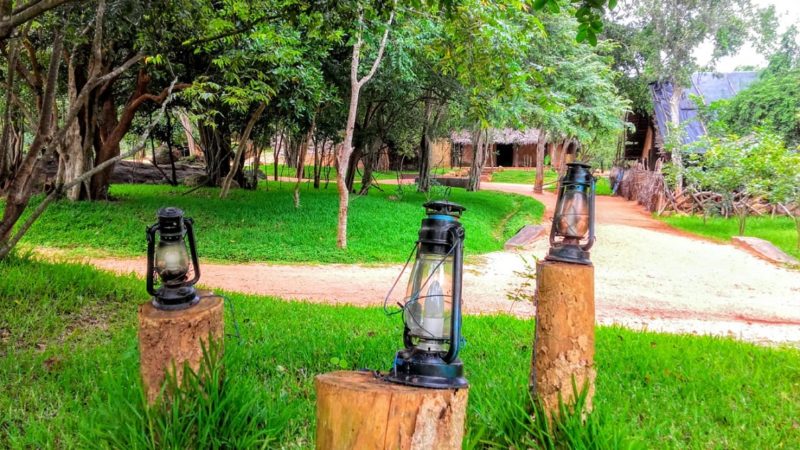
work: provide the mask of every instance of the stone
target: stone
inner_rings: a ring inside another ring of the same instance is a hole
[[[792,265],[800,265],[800,261],[784,252],[768,241],[759,238],[751,237],[736,236],[732,238],[732,243],[736,246],[756,255],[757,256],[772,263]]]
[[[547,229],[542,225],[525,225],[510,239],[504,244],[504,250],[519,250],[544,237],[547,236]]]

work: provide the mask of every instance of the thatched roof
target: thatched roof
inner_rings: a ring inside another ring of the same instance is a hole
[[[538,129],[529,129],[522,131],[505,127],[504,129],[489,129],[489,139],[494,144],[512,144],[525,145],[538,143],[540,132]],[[458,144],[472,144],[472,132],[468,130],[462,130],[460,131],[451,133],[451,142]]]

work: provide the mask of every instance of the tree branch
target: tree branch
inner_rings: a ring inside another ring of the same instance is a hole
[[[17,27],[60,5],[73,0],[41,0],[39,1],[33,1],[19,7],[12,11],[12,15],[4,18],[0,22],[0,40],[8,38],[14,30]]]
[[[363,86],[365,84],[373,77],[376,72],[384,53],[392,23],[394,18],[395,12],[393,10],[387,23],[382,38],[376,58],[373,62],[372,66],[369,72],[365,77],[358,81],[359,86]],[[359,50],[360,52],[361,36],[359,32]]]
[[[155,120],[150,123],[140,137],[139,142],[127,153],[121,154],[98,165],[68,183],[58,186],[42,201],[4,246],[0,247],[0,260],[2,260],[27,232],[33,224],[43,213],[50,204],[67,190],[84,182],[94,175],[121,160],[131,156],[139,152],[146,145],[146,141],[151,131],[160,121],[164,117],[167,106],[173,98],[173,90],[177,82],[177,78],[175,78],[168,89],[168,94],[161,107]]]

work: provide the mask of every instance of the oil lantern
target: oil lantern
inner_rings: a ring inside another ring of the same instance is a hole
[[[555,208],[550,238],[550,250],[545,260],[591,265],[589,251],[595,240],[595,180],[591,173],[591,166],[581,163],[569,163],[566,172],[559,182],[557,203]]]
[[[458,357],[461,340],[461,320],[464,229],[458,219],[465,210],[463,206],[447,201],[433,201],[424,204],[426,215],[422,222],[416,249],[416,258],[411,273],[402,311],[404,326],[403,338],[405,347],[397,352],[392,369],[385,379],[396,383],[429,388],[462,388],[469,385],[463,375],[463,364]]]
[[[175,310],[188,308],[198,303],[200,299],[194,286],[200,278],[200,273],[193,229],[193,220],[184,216],[183,210],[172,207],[158,209],[157,222],[146,229],[148,246],[147,257],[147,290],[153,297],[153,304],[156,308],[164,310]],[[156,289],[156,277],[159,283]]]

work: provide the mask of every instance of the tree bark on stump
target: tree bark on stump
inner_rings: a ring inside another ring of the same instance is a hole
[[[167,371],[171,371],[174,363],[178,384],[182,381],[185,364],[196,372],[203,358],[203,346],[207,349],[211,338],[221,345],[224,335],[223,308],[223,298],[216,296],[202,297],[198,304],[187,309],[174,311],[159,310],[149,302],[139,306],[139,330],[140,370],[148,402],[152,404],[158,397],[166,377]]]
[[[438,449],[442,450],[462,448],[468,393],[468,389],[426,389],[390,383],[376,378],[372,373],[340,371],[316,376],[315,382],[317,395],[317,417],[316,448],[328,450],[363,449],[390,449],[417,450]]]
[[[531,392],[542,404],[546,412],[551,416],[558,411],[560,397],[565,404],[574,404],[573,377],[579,394],[588,383],[588,389],[584,414],[591,411],[594,392],[595,372],[594,360],[595,340],[594,266],[547,261],[537,262],[537,298],[535,334],[531,373]]]

